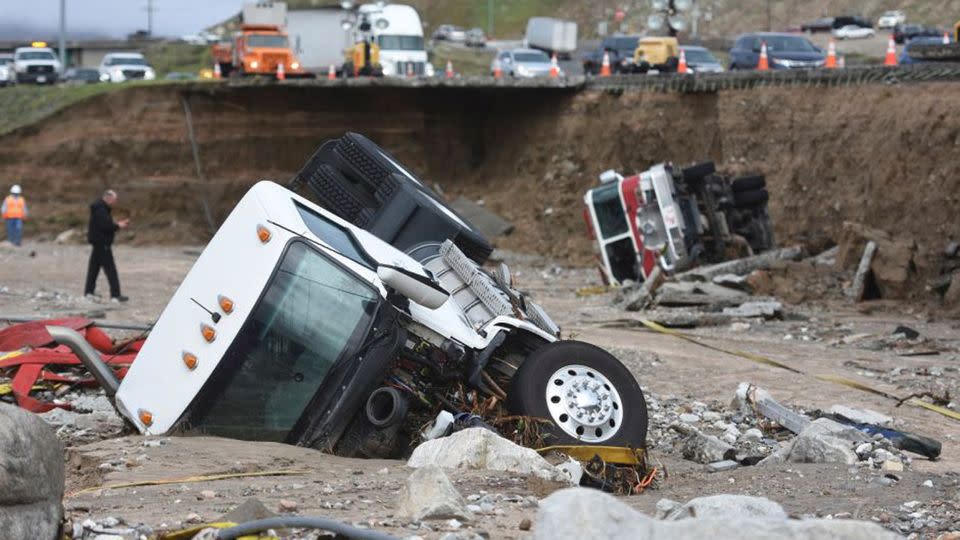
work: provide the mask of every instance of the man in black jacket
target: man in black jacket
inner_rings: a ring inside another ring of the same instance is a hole
[[[100,199],[90,205],[90,219],[88,229],[88,241],[92,246],[85,286],[85,296],[96,299],[95,288],[100,269],[103,268],[109,283],[111,300],[117,302],[126,302],[128,298],[120,294],[120,285],[111,247],[117,230],[128,226],[129,220],[114,221],[112,217],[112,207],[117,199],[117,194],[112,190],[107,190]]]

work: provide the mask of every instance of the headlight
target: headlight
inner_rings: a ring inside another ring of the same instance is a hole
[[[521,64],[517,66],[517,70],[515,71],[521,75],[526,75],[530,74],[530,73],[529,69],[525,66]]]
[[[112,71],[112,75],[114,79],[122,79],[123,75],[122,71],[118,68],[113,70]]]
[[[145,70],[144,77],[147,80],[154,80],[156,75],[155,70],[149,68]]]
[[[110,79],[110,75],[107,73],[101,73],[99,79],[100,77],[100,81],[105,82],[109,81]]]
[[[256,60],[254,60],[250,62],[250,65],[252,69],[257,69],[259,66],[259,62]]]
[[[300,69],[300,65],[299,62],[293,62],[291,65],[291,69],[294,70],[298,70]]]

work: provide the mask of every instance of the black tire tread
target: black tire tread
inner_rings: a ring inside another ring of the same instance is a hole
[[[734,179],[731,184],[731,190],[736,193],[739,192],[753,191],[762,189],[766,187],[765,177],[762,175],[752,175]]]

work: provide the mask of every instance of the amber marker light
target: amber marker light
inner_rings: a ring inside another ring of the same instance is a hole
[[[257,235],[260,241],[265,244],[271,240],[272,234],[268,228],[261,224],[257,224]]]
[[[204,339],[208,342],[213,342],[216,337],[216,331],[209,325],[205,324],[201,324],[201,333]]]
[[[152,425],[153,421],[153,414],[149,411],[142,409],[138,410],[138,416],[142,424],[148,427]]]
[[[218,303],[221,309],[225,314],[229,314],[233,312],[234,306],[234,302],[229,298],[220,294],[218,297]]]
[[[198,364],[198,360],[197,356],[189,352],[183,352],[182,357],[183,362],[189,370],[194,370]]]

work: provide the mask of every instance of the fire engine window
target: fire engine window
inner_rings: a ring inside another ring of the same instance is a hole
[[[606,252],[610,265],[611,271],[615,279],[621,282],[627,279],[636,280],[639,276],[637,254],[633,246],[631,239],[628,237],[611,243],[606,246]]]
[[[307,228],[321,240],[346,257],[368,268],[375,269],[377,265],[366,253],[350,233],[345,229],[315,212],[295,202],[295,204]]]
[[[379,294],[370,286],[303,242],[294,242],[289,248],[262,298],[240,330],[211,378],[201,391],[184,427],[189,431],[248,440],[284,441],[322,385],[329,370],[342,358],[355,352],[368,330],[380,299]]]
[[[619,183],[613,182],[594,190],[593,203],[599,225],[601,237],[606,238],[627,232],[629,228],[619,194]]]

